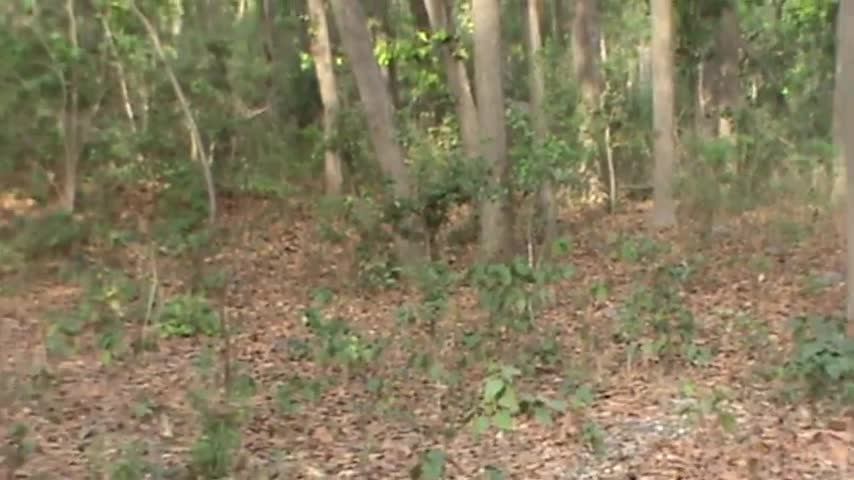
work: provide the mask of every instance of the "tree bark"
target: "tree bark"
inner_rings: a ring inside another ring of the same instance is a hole
[[[741,86],[738,74],[741,43],[741,35],[737,13],[733,7],[727,5],[718,14],[718,18],[710,18],[710,22],[717,22],[718,27],[715,33],[713,50],[700,64],[697,79],[697,92],[696,129],[699,134],[707,138],[718,137],[730,137],[733,133],[732,115],[741,103]]]
[[[854,335],[854,282],[851,278],[851,273],[854,268],[854,195],[850,195],[854,188],[854,91],[851,87],[854,83],[854,3],[850,0],[842,0],[839,9],[837,51],[837,74],[834,97],[839,101],[835,106],[838,111],[837,118],[839,123],[837,136],[840,142],[841,163],[845,164],[847,181],[846,204],[847,258],[847,309],[848,331],[850,335]]]
[[[602,90],[602,77],[599,63],[600,55],[600,16],[598,0],[576,0],[572,24],[572,53],[574,72],[579,83],[583,99],[587,105],[595,107],[598,103]]]
[[[833,176],[831,190],[831,203],[833,220],[840,238],[844,238],[846,234],[845,205],[847,182],[845,173],[846,169],[845,159],[842,151],[843,139],[842,119],[843,113],[843,101],[842,97],[845,89],[840,86],[844,80],[842,71],[844,57],[842,53],[843,44],[841,43],[845,36],[846,23],[843,16],[842,1],[838,10],[836,34],[837,40],[837,49],[834,78],[835,86],[833,94],[832,129],[832,140],[836,150],[833,165]]]
[[[460,135],[465,154],[471,158],[478,157],[480,148],[480,130],[478,114],[465,62],[453,54],[451,45],[446,44],[441,47],[441,57],[445,66],[446,76],[449,88],[455,100],[456,113],[460,124]],[[443,31],[452,36],[455,30],[448,16],[448,7],[445,0],[425,0],[424,4],[433,33]]]
[[[599,183],[594,182],[590,187],[592,194],[605,190],[601,185],[611,185],[606,157],[601,154],[604,150],[601,134],[595,126],[594,120],[599,114],[604,82],[601,67],[601,18],[598,0],[576,0],[573,17],[571,38],[572,44],[572,56],[574,72],[580,88],[586,112],[585,118],[580,130],[581,142],[590,150],[597,152],[596,165]],[[616,193],[609,190],[608,194],[612,199]]]
[[[308,0],[308,8],[312,26],[311,45],[310,49],[314,60],[315,70],[318,80],[321,99],[323,106],[323,123],[325,139],[324,168],[324,174],[326,193],[332,195],[337,195],[341,193],[343,178],[342,162],[337,150],[329,143],[334,133],[339,111],[339,101],[337,91],[333,59],[326,14],[324,0]]]
[[[374,149],[381,167],[392,183],[393,195],[399,200],[409,200],[412,191],[401,145],[397,142],[394,124],[394,112],[392,98],[373,53],[371,37],[367,24],[367,19],[360,3],[350,0],[331,0],[331,4],[334,20],[356,81],[358,92],[366,115],[370,135]],[[410,264],[418,260],[421,254],[412,242],[397,233],[395,241],[400,259],[403,263]]]
[[[508,197],[508,181],[509,162],[507,151],[504,92],[503,87],[500,5],[498,0],[473,0],[472,5],[475,76],[475,84],[481,133],[481,153],[490,168],[488,182],[487,195],[482,203],[480,220],[481,228],[481,254],[484,259],[502,258],[510,254],[512,214]]]
[[[541,30],[541,12],[542,0],[528,0],[527,5],[529,65],[530,96],[534,141],[541,147],[545,141],[548,131],[544,108],[545,96],[545,77],[543,69],[542,49],[543,37]],[[544,228],[544,252],[548,252],[548,246],[554,239],[556,235],[556,218],[554,194],[551,179],[544,178],[539,193],[539,208]]]
[[[672,0],[651,0],[652,43],[651,50],[653,61],[652,69],[653,97],[654,175],[654,202],[651,221],[654,227],[667,227],[675,225],[676,221],[673,193],[673,181],[676,159],[674,120],[674,55],[673,32],[673,11]]]

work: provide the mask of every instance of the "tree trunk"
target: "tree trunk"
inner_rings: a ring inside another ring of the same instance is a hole
[[[581,141],[588,149],[597,152],[596,163],[598,182],[594,182],[590,187],[592,193],[597,194],[603,190],[602,185],[610,185],[607,164],[604,156],[600,154],[604,149],[600,148],[602,141],[594,126],[594,119],[599,113],[599,108],[603,87],[603,76],[601,70],[601,34],[599,0],[576,0],[572,23],[572,56],[574,72],[580,88],[586,111],[586,115],[580,129]],[[613,197],[616,193],[608,191],[609,196]]]
[[[833,96],[832,127],[832,140],[836,149],[833,165],[833,176],[831,188],[831,206],[833,221],[840,238],[846,238],[845,200],[846,196],[846,164],[842,149],[844,136],[842,127],[843,105],[842,97],[845,91],[841,86],[844,80],[842,71],[844,58],[842,54],[843,44],[841,43],[845,36],[846,23],[843,19],[844,9],[841,2],[838,10],[836,34],[837,38],[837,49],[834,79],[835,85]],[[849,15],[854,14],[849,11]]]
[[[529,73],[531,110],[534,138],[535,142],[541,147],[545,141],[548,131],[544,108],[545,96],[545,77],[543,69],[542,49],[543,37],[541,30],[541,0],[527,0],[527,6],[529,63],[530,67]],[[539,197],[540,213],[544,228],[544,253],[549,251],[548,245],[554,240],[556,233],[556,218],[554,194],[551,179],[545,178],[540,188]]]
[[[412,14],[416,29],[420,31],[428,32],[431,30],[431,26],[428,13],[425,2],[422,0],[409,0],[410,13]]]
[[[384,41],[390,48],[395,38],[394,30],[390,16],[393,1],[387,0],[370,0],[361,2],[365,5],[367,18],[373,21],[375,35],[373,37],[376,42]],[[393,106],[396,107],[400,105],[400,99],[398,86],[397,63],[395,57],[390,55],[387,65],[380,65],[380,70],[386,83],[393,102]]]
[[[483,200],[480,219],[481,229],[481,253],[484,259],[502,258],[510,254],[512,214],[508,197],[508,184],[507,179],[509,167],[504,106],[500,5],[498,0],[473,0],[472,5],[475,76],[475,84],[481,133],[481,153],[490,168],[487,192],[487,197]]]
[[[676,159],[674,120],[674,55],[673,32],[673,11],[672,0],[651,0],[652,44],[651,43],[653,94],[653,119],[654,155],[655,159],[653,180],[654,194],[654,203],[651,221],[654,227],[667,227],[675,225],[676,221],[673,193],[673,181]]]
[[[330,0],[333,14],[343,47],[353,71],[362,105],[365,111],[373,146],[381,167],[392,183],[393,193],[396,199],[405,200],[411,197],[411,187],[401,145],[397,142],[394,124],[394,110],[391,96],[373,52],[370,32],[367,25],[367,19],[360,3],[349,0]],[[410,264],[418,260],[421,255],[415,245],[401,235],[396,234],[396,244],[400,260],[404,263]]]
[[[741,103],[741,88],[738,74],[739,64],[739,51],[741,47],[741,36],[737,13],[734,8],[727,6],[720,11],[718,18],[709,20],[718,24],[714,39],[714,47],[710,55],[700,63],[697,79],[697,106],[695,119],[697,132],[707,138],[718,137],[730,137],[733,133],[732,115]]]
[[[600,55],[600,16],[598,0],[576,0],[572,24],[572,38],[573,68],[581,90],[582,96],[586,104],[594,108],[598,104],[602,89],[602,77],[599,63]]]
[[[847,186],[846,198],[847,248],[847,314],[849,334],[854,335],[854,283],[851,279],[851,273],[854,268],[854,195],[850,195],[854,188],[854,91],[851,87],[854,83],[854,2],[847,0],[840,1],[837,49],[837,74],[834,97],[839,101],[834,105],[838,112],[838,135],[842,160],[846,168]]]
[[[263,48],[265,59],[269,69],[269,76],[267,80],[268,97],[268,101],[272,108],[272,112],[275,118],[279,118],[280,90],[283,84],[282,76],[281,59],[282,53],[280,47],[280,43],[275,26],[276,11],[276,3],[272,0],[259,0],[258,10],[263,34]]]
[[[326,193],[332,195],[337,195],[341,193],[343,181],[342,162],[337,150],[329,143],[337,123],[339,108],[339,102],[334,71],[334,66],[326,14],[323,0],[308,0],[308,8],[312,26],[311,45],[311,53],[314,60],[315,69],[318,80],[321,99],[323,104],[323,124],[326,143],[324,158],[324,174]]]
[[[450,45],[446,44],[441,47],[441,55],[445,68],[449,89],[454,97],[456,110],[460,127],[460,134],[465,154],[471,158],[478,157],[480,148],[480,131],[478,114],[465,62],[453,54],[452,49],[453,43]],[[448,7],[445,0],[425,0],[424,3],[433,32],[444,31],[452,36],[455,29],[448,15]]]

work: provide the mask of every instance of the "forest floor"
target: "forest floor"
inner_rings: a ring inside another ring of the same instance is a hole
[[[591,221],[565,220],[572,248],[558,260],[573,267],[573,275],[553,286],[555,300],[535,317],[531,332],[479,330],[487,321],[472,287],[456,287],[433,331],[422,325],[402,327],[401,304],[421,305],[418,293],[397,287],[371,293],[357,287],[348,266],[354,254],[348,245],[323,242],[310,218],[297,213],[269,222],[253,234],[234,235],[209,263],[228,265],[230,286],[224,295],[229,332],[219,337],[162,338],[154,348],[105,357],[95,337],[75,336],[73,353],[60,357],[47,353],[46,313],[79,308],[80,283],[51,276],[23,279],[7,274],[0,302],[0,477],[58,479],[214,478],[186,465],[212,465],[237,437],[231,479],[342,478],[371,479],[419,478],[608,479],[854,479],[854,413],[842,403],[787,398],[793,384],[780,376],[794,346],[791,318],[837,315],[845,301],[837,239],[826,225],[805,215],[758,212],[729,220],[704,240],[683,231],[652,235],[645,230],[642,207]],[[514,412],[512,431],[491,428],[476,436],[467,420],[499,405],[481,405],[488,364],[476,358],[499,359],[520,369],[512,389],[568,401],[549,423]],[[308,352],[316,343],[327,350],[357,337],[309,331],[304,311],[312,306],[326,318],[342,317],[358,332],[363,343],[382,336],[391,342],[378,360],[361,365],[324,362]],[[217,399],[223,371],[242,387],[234,436],[222,433],[233,419]],[[181,291],[182,264],[162,259],[158,279],[167,293]],[[668,307],[651,307],[662,272],[681,279]],[[144,286],[151,282],[144,254],[119,260]],[[500,347],[478,358],[478,331]],[[413,351],[431,359],[423,370],[410,366]],[[207,410],[191,393],[207,387]],[[133,337],[141,319],[130,318],[126,336]],[[676,317],[694,319],[678,328]],[[630,335],[632,320],[640,330]]]

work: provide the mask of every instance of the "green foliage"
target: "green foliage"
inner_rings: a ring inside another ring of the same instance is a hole
[[[135,441],[126,445],[120,450],[119,457],[111,466],[109,470],[109,478],[112,480],[143,480],[147,478],[161,474],[161,472],[152,464],[145,459],[143,454],[145,447],[141,442]]]
[[[422,454],[417,465],[412,468],[410,473],[410,477],[415,480],[439,480],[444,478],[446,469],[447,456],[444,451],[436,449],[429,449]]]
[[[76,339],[88,331],[96,334],[96,346],[101,353],[101,360],[108,364],[114,356],[124,354],[129,346],[125,338],[125,332],[128,322],[135,319],[135,315],[140,314],[140,306],[137,300],[140,289],[138,283],[119,271],[101,268],[94,268],[83,279],[84,289],[77,305],[71,310],[54,310],[47,313],[44,319],[46,323],[46,348],[53,354],[63,356],[70,354],[76,347]]]
[[[303,317],[306,324],[315,337],[315,351],[316,359],[322,363],[338,363],[349,370],[356,369],[362,369],[370,365],[382,355],[389,341],[385,338],[367,339],[354,330],[343,318],[327,318],[322,312],[315,308],[309,308],[303,311]]]
[[[87,226],[66,212],[58,211],[35,217],[20,217],[16,219],[13,227],[15,234],[12,243],[12,251],[8,254],[13,255],[17,252],[29,259],[35,259],[41,257],[70,253],[75,246],[79,245],[86,240],[88,233]]]
[[[538,266],[530,266],[526,258],[518,257],[511,262],[476,265],[470,272],[471,281],[477,289],[481,305],[490,315],[493,325],[503,325],[522,330],[526,330],[534,326],[534,319],[537,312],[551,301],[552,293],[549,287],[555,282],[569,277],[573,272],[569,265],[549,264]]]
[[[295,413],[299,408],[301,403],[315,403],[320,399],[327,385],[323,381],[315,379],[306,379],[298,375],[295,375],[290,378],[282,382],[277,385],[274,393],[276,405],[279,410],[282,414],[288,414]]]
[[[680,413],[689,415],[698,420],[702,420],[710,415],[714,416],[723,430],[727,432],[733,432],[737,426],[737,420],[734,414],[728,407],[728,403],[733,395],[724,388],[716,386],[709,392],[698,392],[696,387],[692,382],[687,382],[682,385],[682,392],[684,396],[692,400],[692,402],[685,405]]]
[[[792,393],[804,392],[812,398],[828,396],[842,399],[849,402],[854,400],[854,340],[845,334],[845,319],[810,316],[797,316],[792,321],[794,346],[782,371],[783,377],[793,383]]]
[[[219,315],[211,304],[208,299],[202,296],[190,294],[181,294],[169,298],[165,301],[158,319],[158,326],[162,334],[168,337],[176,336],[183,337],[189,337],[198,335],[217,336],[221,333],[221,323]]]
[[[653,260],[658,256],[667,252],[668,245],[657,242],[655,239],[642,235],[635,236],[623,234],[618,234],[611,243],[615,245],[615,249],[614,256],[621,261],[628,263],[632,263],[647,262]]]
[[[618,314],[621,324],[615,339],[622,343],[627,343],[628,362],[632,364],[632,360],[638,352],[648,359],[660,358],[670,360],[680,357],[696,365],[704,365],[709,363],[713,353],[710,348],[695,341],[698,334],[698,327],[691,311],[683,302],[680,285],[686,278],[687,270],[680,264],[669,267],[660,267],[654,276],[654,289],[641,287],[634,290],[620,308]]]
[[[522,372],[516,367],[505,365],[492,367],[492,373],[483,381],[482,396],[477,414],[472,420],[472,427],[476,434],[481,434],[491,427],[495,427],[501,430],[512,430],[514,426],[514,418],[520,415],[531,415],[537,420],[545,424],[550,424],[552,420],[552,413],[561,412],[566,408],[565,402],[538,395],[520,392],[516,379]]]
[[[191,448],[191,469],[197,475],[203,478],[221,478],[229,474],[234,465],[241,441],[241,437],[239,429],[240,424],[235,413],[230,411],[218,412],[210,409],[202,417],[202,431],[200,436]]]

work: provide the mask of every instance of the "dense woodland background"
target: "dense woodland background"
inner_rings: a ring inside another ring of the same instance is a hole
[[[0,4],[0,415],[0,478],[187,479],[257,478],[848,479],[854,475],[854,282],[845,282],[854,249],[854,106],[854,0],[7,0]]]

